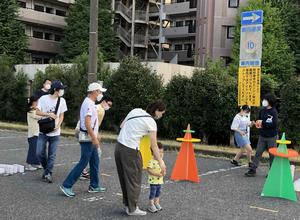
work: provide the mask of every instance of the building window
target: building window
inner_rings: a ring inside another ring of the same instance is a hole
[[[239,6],[239,0],[228,0],[228,7],[231,8],[238,8]]]
[[[44,7],[39,5],[34,5],[34,10],[37,11],[44,12]]]
[[[51,33],[45,33],[45,40],[53,40],[53,34]]]
[[[44,58],[44,62],[42,63],[47,64],[51,63],[50,62],[50,59],[48,58]]]
[[[54,9],[52,8],[46,7],[46,13],[53,14],[54,14]]]
[[[26,2],[20,1],[18,1],[19,6],[22,8],[26,8]]]
[[[184,25],[184,21],[176,21],[175,24],[176,27],[183,27]]]
[[[66,15],[66,11],[64,11],[56,9],[56,15],[65,17]]]
[[[175,47],[175,51],[181,51],[182,49],[182,44],[176,44]]]
[[[42,64],[43,62],[42,58],[40,57],[34,57],[33,55],[32,59],[32,63],[35,64]]]
[[[225,65],[227,66],[232,62],[232,58],[230,57],[225,56],[221,56],[221,57],[224,61]]]
[[[59,42],[63,41],[63,36],[59,35],[55,35],[55,39],[54,40]]]
[[[234,37],[234,33],[235,27],[233,26],[227,26],[227,39],[233,39]]]
[[[43,32],[37,31],[33,31],[33,37],[36,38],[43,39]]]

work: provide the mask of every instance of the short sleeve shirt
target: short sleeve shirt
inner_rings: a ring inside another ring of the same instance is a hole
[[[40,111],[48,113],[54,113],[58,99],[59,98],[52,98],[51,95],[43,95],[38,101],[37,107]],[[58,108],[57,114],[57,117],[55,121],[56,125],[58,124],[59,120],[59,116],[60,114],[65,112],[68,110],[67,107],[65,99],[62,97],[60,97],[60,104]],[[60,127],[58,130],[48,133],[47,136],[59,136],[61,132],[61,131]],[[46,118],[45,116],[44,118]]]
[[[87,130],[87,129],[85,125],[85,118],[88,116],[92,117],[91,118],[91,125],[94,131],[95,135],[99,134],[98,133],[99,128],[98,117],[97,108],[94,101],[93,102],[90,98],[86,97],[81,106],[80,113],[80,128],[83,130]]]
[[[161,173],[161,169],[157,160],[151,159],[148,163],[148,164],[147,168],[151,169],[153,172],[157,173]],[[151,184],[163,184],[163,176],[159,177],[149,174],[148,177],[148,183]]]
[[[119,143],[130,148],[139,150],[140,148],[140,139],[144,136],[148,134],[152,131],[157,131],[157,125],[155,121],[147,112],[142,109],[138,108],[136,108],[129,112],[124,121],[124,124],[117,139]],[[146,117],[141,117],[130,119],[130,118],[134,117],[138,117],[136,116],[144,116]]]

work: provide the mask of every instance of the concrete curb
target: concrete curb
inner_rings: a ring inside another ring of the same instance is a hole
[[[219,149],[201,149],[200,147],[196,146],[194,149],[196,153],[215,157],[219,157],[232,158],[235,156],[236,152],[232,152],[232,148],[228,147],[223,147]],[[8,123],[4,122],[0,122],[0,129],[12,130],[21,131],[27,131],[27,126],[23,124]],[[105,142],[116,142],[117,135],[111,135],[104,133],[101,134],[101,139]],[[170,143],[166,144],[165,145],[163,140],[161,141],[167,148],[167,150],[175,151],[179,151],[180,147],[179,145],[171,144]],[[74,133],[70,130],[62,129],[61,135],[65,137],[74,137]],[[290,160],[292,164],[296,165],[300,165],[300,159],[298,156],[297,158],[293,158]],[[265,153],[262,158],[263,163],[268,161],[268,157]]]

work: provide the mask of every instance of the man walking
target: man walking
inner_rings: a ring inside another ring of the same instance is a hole
[[[80,160],[76,166],[74,167],[60,187],[61,191],[68,197],[74,197],[75,193],[73,192],[72,188],[80,176],[83,170],[87,166],[88,162],[90,166],[90,185],[88,189],[89,194],[90,193],[104,192],[107,190],[99,185],[99,163],[98,148],[100,148],[100,144],[97,135],[98,137],[99,122],[98,118],[97,109],[95,102],[101,100],[103,96],[102,93],[106,91],[99,83],[91,83],[87,89],[88,95],[83,102],[81,106],[80,113],[80,127],[79,140],[81,148],[81,156]]]

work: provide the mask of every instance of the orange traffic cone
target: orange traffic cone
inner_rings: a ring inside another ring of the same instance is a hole
[[[190,125],[188,125],[187,130],[184,130],[185,134],[184,138],[177,138],[177,141],[182,141],[181,147],[174,167],[170,179],[175,180],[187,180],[198,183],[200,182],[194,151],[192,143],[195,142],[200,142],[200,139],[196,139],[192,138],[191,133],[195,132],[191,130],[190,129]]]

